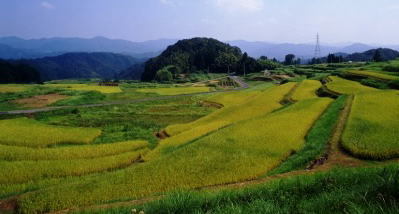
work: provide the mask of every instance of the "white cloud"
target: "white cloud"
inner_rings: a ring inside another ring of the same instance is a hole
[[[44,2],[41,2],[41,6],[44,8],[49,9],[55,9],[55,6],[52,4],[46,1],[42,1]]]
[[[231,11],[244,11],[253,12],[262,10],[264,7],[264,0],[214,0],[216,4],[217,7]]]

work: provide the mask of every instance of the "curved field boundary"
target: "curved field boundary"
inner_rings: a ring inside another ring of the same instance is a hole
[[[228,78],[230,78],[237,83],[240,87],[232,89],[222,90],[223,91],[204,92],[189,94],[185,94],[169,96],[155,97],[132,100],[131,100],[112,102],[96,104],[92,104],[73,106],[62,106],[42,108],[26,110],[17,110],[4,112],[0,112],[0,115],[7,115],[28,114],[52,111],[63,109],[80,108],[84,108],[97,107],[115,105],[120,105],[138,103],[150,101],[174,99],[174,98],[192,96],[207,94],[223,93],[228,92],[242,90],[250,87],[249,86],[248,84],[247,84],[238,77],[236,76],[231,76]]]

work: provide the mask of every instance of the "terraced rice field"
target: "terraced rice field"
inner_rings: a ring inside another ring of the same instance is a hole
[[[363,85],[358,82],[347,80],[339,77],[333,76],[329,77],[331,81],[326,84],[326,87],[330,90],[336,93],[343,94],[348,94],[348,95],[361,93],[368,92],[374,92],[379,90],[377,89],[366,86]]]
[[[14,146],[23,146],[37,148],[60,144],[88,144],[101,134],[101,130],[94,128],[63,127],[47,125],[28,118],[16,118],[18,119],[0,120],[0,144]]]
[[[73,90],[82,91],[97,91],[105,94],[120,93],[123,91],[117,86],[103,86],[84,84],[46,84],[46,86],[51,87],[61,88]]]
[[[127,141],[123,142],[108,144],[88,145],[67,147],[49,148],[31,148],[27,147],[15,146],[0,145],[0,160],[13,161],[27,161],[50,160],[59,160],[82,159],[96,158],[101,157],[115,155],[127,152],[135,151],[147,147],[148,143],[144,141]]]
[[[122,171],[92,178],[89,183],[79,183],[63,185],[26,194],[20,199],[19,204],[22,210],[28,210],[41,212],[60,209],[78,205],[85,205],[121,199],[135,198],[167,191],[177,188],[189,188],[236,181],[253,178],[263,174],[277,165],[289,155],[303,146],[305,135],[315,121],[333,100],[326,98],[317,98],[302,101],[280,111],[238,123],[173,150],[159,158],[127,169]],[[291,123],[293,119],[297,123]]]
[[[354,99],[350,117],[349,118],[342,140],[342,146],[355,155],[360,157],[374,159],[385,159],[397,157],[399,156],[399,91],[382,91],[381,92],[365,93],[356,95]]]
[[[245,92],[240,93],[236,95],[238,97],[237,102],[230,102],[232,105],[221,109],[209,115],[191,123],[187,124],[180,124],[167,127],[166,131],[169,135],[173,136],[196,127],[202,126],[211,122],[218,121],[222,124],[229,124],[264,114],[266,114],[283,106],[279,103],[283,98],[295,85],[295,83],[289,83],[278,87],[274,87],[257,93]],[[224,104],[228,103],[229,101],[224,101]]]
[[[386,81],[393,80],[399,80],[399,76],[395,76],[387,74],[382,72],[366,71],[348,71],[348,73],[361,76],[369,77],[378,79],[383,80],[388,80]]]
[[[0,93],[8,93],[21,92],[26,90],[30,88],[30,86],[29,85],[17,84],[0,84]]]
[[[153,93],[161,95],[169,96],[174,95],[186,94],[190,94],[206,92],[210,92],[211,90],[211,88],[207,87],[173,87],[169,88],[148,88],[138,89],[135,91],[142,93]]]
[[[320,81],[312,80],[303,80],[296,89],[291,98],[292,99],[295,101],[297,101],[307,99],[315,98],[317,97],[316,92],[322,85]]]
[[[97,158],[87,159],[54,160],[26,161],[0,161],[0,184],[12,184],[33,181],[41,179],[71,176],[77,176],[119,168],[122,168],[128,166],[138,159],[138,158],[147,151],[145,150],[129,152],[116,155]]]

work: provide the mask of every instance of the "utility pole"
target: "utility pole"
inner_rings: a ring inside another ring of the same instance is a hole
[[[321,53],[320,40],[319,33],[317,33],[316,42],[315,52],[314,57],[316,60],[321,58]]]

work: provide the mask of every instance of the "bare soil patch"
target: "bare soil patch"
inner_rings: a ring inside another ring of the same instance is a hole
[[[48,94],[46,95],[40,95],[28,98],[25,98],[12,101],[13,103],[17,104],[22,105],[25,107],[33,107],[31,108],[40,107],[44,107],[51,104],[63,99],[67,98],[69,96],[57,94]]]

